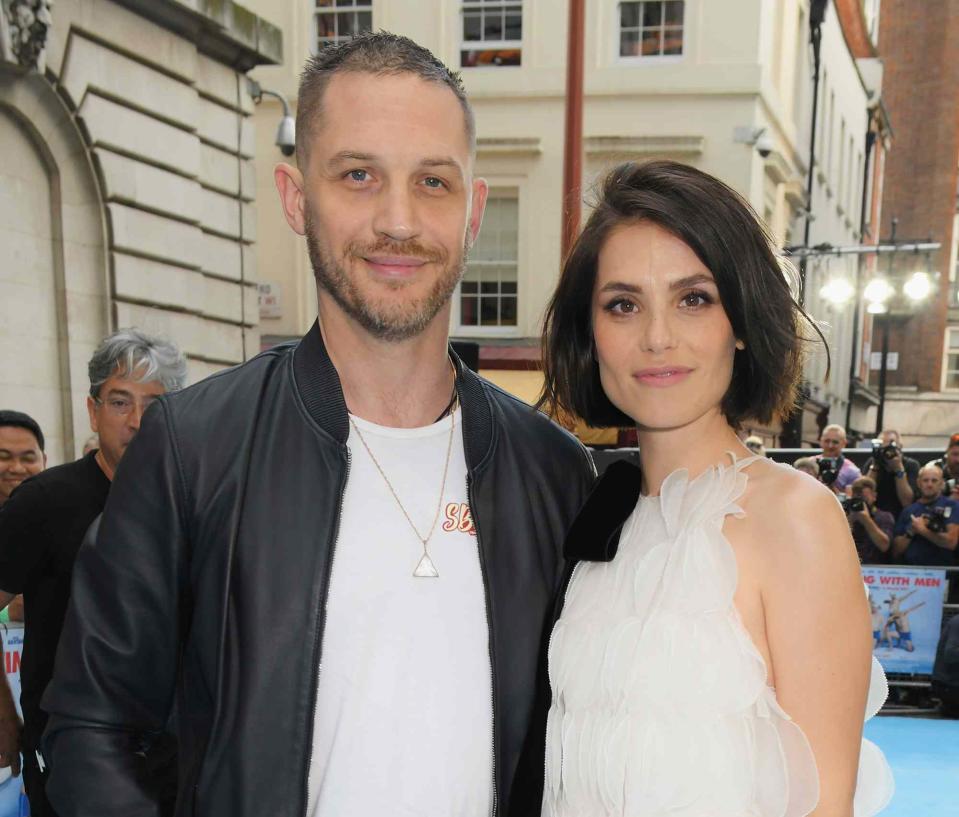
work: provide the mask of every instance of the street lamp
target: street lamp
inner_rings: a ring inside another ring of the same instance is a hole
[[[903,292],[912,302],[918,302],[923,300],[928,297],[932,290],[932,282],[929,273],[925,272],[915,272],[906,282],[903,287]]]

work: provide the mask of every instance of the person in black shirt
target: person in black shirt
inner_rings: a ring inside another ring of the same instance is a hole
[[[896,521],[892,514],[876,507],[876,484],[871,477],[860,477],[851,484],[851,498],[844,503],[848,521],[861,563],[866,564],[883,564],[888,562],[894,527]]]
[[[905,507],[913,503],[919,495],[917,484],[920,463],[914,459],[906,456],[902,453],[900,433],[896,430],[887,428],[880,435],[881,447],[879,453],[867,461],[863,470],[863,474],[875,480],[877,488],[877,506],[882,510],[889,512],[897,519]]]
[[[74,560],[88,528],[104,509],[112,478],[125,449],[138,431],[143,412],[161,393],[184,386],[187,364],[173,343],[152,338],[134,329],[118,330],[102,342],[89,362],[90,392],[87,403],[92,431],[98,433],[100,447],[77,461],[54,467],[23,482],[11,495],[0,512],[0,608],[5,607],[18,593],[24,595],[25,627],[21,666],[21,703],[24,720],[22,740],[24,782],[33,817],[54,815],[43,790],[45,765],[39,746],[47,717],[40,707],[41,696],[53,673],[55,655],[69,599]]]

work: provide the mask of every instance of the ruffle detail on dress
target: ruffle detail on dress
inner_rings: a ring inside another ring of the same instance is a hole
[[[726,515],[743,513],[738,503],[746,488],[745,468],[755,457],[709,469],[691,482],[685,470],[674,472],[663,483],[660,497],[642,497],[624,528],[617,557],[610,563],[580,562],[570,582],[563,614],[553,630],[547,657],[554,700],[547,721],[544,814],[550,817],[627,817],[803,817],[814,809],[820,793],[815,760],[803,731],[782,709],[768,683],[765,663],[746,631],[732,602],[739,579],[735,556],[721,529]],[[855,817],[874,815],[891,797],[891,775],[880,750],[864,741]],[[885,700],[885,679],[876,663],[870,688],[869,715]]]

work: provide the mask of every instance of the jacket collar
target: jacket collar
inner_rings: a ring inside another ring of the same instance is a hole
[[[293,351],[293,367],[294,383],[309,414],[317,424],[340,444],[345,444],[349,436],[348,413],[339,376],[327,352],[317,320]],[[457,371],[456,387],[462,409],[464,445],[468,469],[472,472],[487,456],[493,443],[493,420],[491,404],[482,380],[464,364],[451,348],[449,352]]]

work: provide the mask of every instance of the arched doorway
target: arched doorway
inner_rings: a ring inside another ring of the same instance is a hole
[[[103,209],[87,148],[65,104],[43,77],[0,67],[0,139],[5,155],[0,168],[0,302],[4,305],[0,331],[0,407],[26,411],[37,419],[44,431],[51,465],[74,459],[86,436],[86,363],[96,344],[109,330],[109,294]]]

